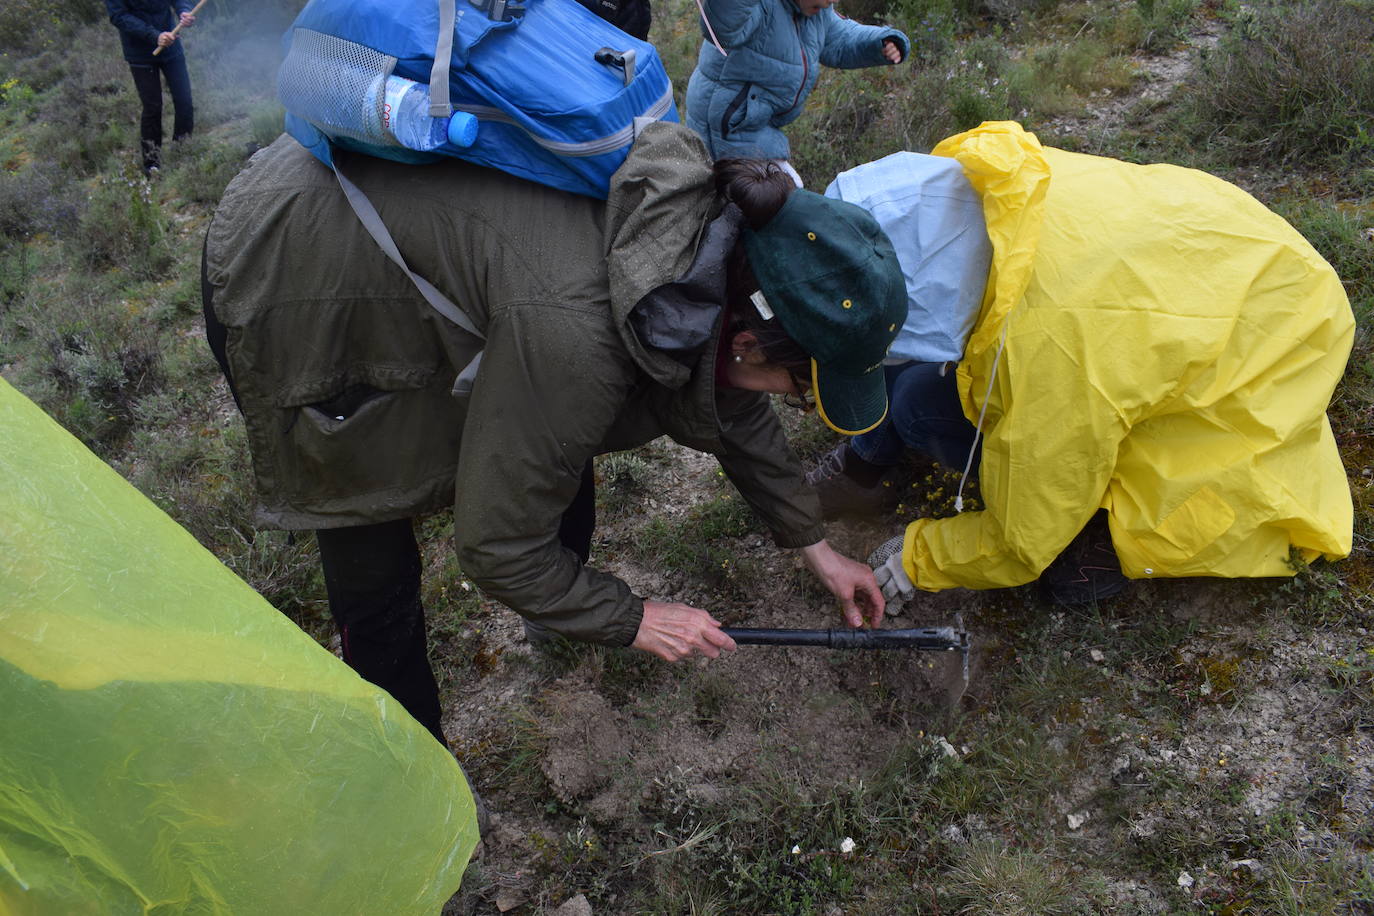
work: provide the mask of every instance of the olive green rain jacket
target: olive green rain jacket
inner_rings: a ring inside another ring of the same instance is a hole
[[[1352,547],[1351,494],[1325,412],[1352,345],[1354,319],[1337,274],[1293,228],[1242,191],[1205,173],[1167,165],[1141,166],[1046,148],[1014,122],[990,123],[940,143],[933,154],[955,157],[981,197],[994,254],[987,292],[957,377],[966,416],[982,426],[984,441],[979,482],[986,509],[940,520],[918,519],[906,531],[904,565],[913,582],[924,589],[1007,587],[1033,580],[1102,506],[1124,571],[1129,577],[1290,576],[1290,545],[1308,559],[1344,557]]]
[[[227,355],[245,416],[263,522],[289,529],[341,527],[398,519],[454,504],[457,552],[464,572],[493,598],[571,638],[624,646],[634,641],[643,604],[619,578],[583,566],[557,540],[558,521],[578,490],[582,468],[593,455],[636,446],[665,434],[690,447],[710,451],[782,547],[803,547],[823,538],[818,509],[765,395],[714,387],[715,336],[693,369],[638,343],[627,317],[645,293],[680,276],[691,264],[703,226],[719,210],[705,150],[693,133],[677,124],[647,127],[615,178],[609,202],[571,195],[456,160],[415,167],[359,156],[343,157],[342,169],[374,203],[411,268],[458,304],[486,337],[481,366],[469,398],[451,395],[455,378],[482,344],[434,311],[361,226],[332,173],[286,136],[258,154],[227,189],[207,237],[206,273],[217,318],[228,328]]]

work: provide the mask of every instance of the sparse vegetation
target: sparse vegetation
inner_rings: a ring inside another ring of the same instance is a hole
[[[1374,159],[1374,136],[1370,127],[1374,114],[1374,60],[1367,51],[1374,43],[1374,7],[1362,0],[1308,0],[1296,4],[1268,1],[1237,7],[1217,53],[1206,55],[1198,72],[1195,97],[1199,115],[1215,140],[1235,147],[1237,154],[1270,163],[1287,164],[1300,157],[1310,161],[1325,156],[1334,166],[1367,170]]]
[[[968,692],[946,658],[756,648],[713,664],[668,666],[632,651],[559,643],[536,655],[524,646],[516,619],[466,581],[450,546],[455,520],[444,512],[420,523],[431,646],[456,754],[501,820],[449,911],[540,913],[581,892],[599,913],[1340,914],[1374,913],[1374,713],[1374,337],[1374,9],[1367,0],[1260,0],[856,0],[841,7],[856,18],[890,21],[913,37],[913,58],[898,68],[826,73],[791,135],[797,168],[817,191],[838,171],[901,148],[919,150],[985,119],[1018,118],[1053,146],[1208,169],[1238,183],[1287,217],[1341,273],[1358,321],[1354,352],[1330,413],[1355,494],[1355,552],[1341,564],[1301,564],[1287,580],[1142,582],[1111,606],[1067,612],[1044,605],[1032,588],[927,596],[898,623],[938,626],[960,613],[978,641]],[[150,184],[137,174],[137,103],[112,30],[94,1],[6,0],[0,17],[0,371],[186,527],[228,565],[327,647],[333,636],[312,536],[259,529],[252,516],[252,478],[242,426],[200,335],[199,248],[214,201],[248,154],[278,133],[273,71],[280,30],[301,2],[210,2],[187,41],[199,121],[194,138],[168,147],[163,174]],[[836,626],[826,595],[793,557],[780,552],[716,468],[659,442],[596,462],[600,516],[593,563],[623,574],[646,596],[709,607],[729,624]],[[861,557],[913,516],[950,514],[959,470],[912,464],[900,482],[895,519],[833,527],[830,538]],[[655,0],[655,40],[680,91],[694,63],[700,37],[691,0]],[[779,407],[795,449],[810,460],[834,443],[821,424]],[[1193,75],[1142,93],[1146,70],[1165,57]]]

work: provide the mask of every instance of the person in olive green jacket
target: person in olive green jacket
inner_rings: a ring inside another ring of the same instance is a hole
[[[259,152],[228,188],[208,230],[202,274],[208,334],[246,420],[262,523],[317,531],[330,601],[348,663],[388,691],[443,741],[438,700],[426,654],[418,556],[411,519],[454,505],[456,554],[467,577],[532,623],[570,639],[637,648],[671,661],[736,648],[707,611],[637,596],[626,582],[587,565],[593,516],[592,457],[666,436],[718,456],[724,471],[783,548],[794,548],[839,601],[849,626],[880,622],[884,601],[868,567],[835,553],[825,541],[819,510],[764,392],[815,397],[827,422],[852,433],[879,422],[887,409],[880,361],[905,316],[905,287],[889,242],[864,210],[797,189],[776,164],[740,160],[714,169],[699,138],[679,125],[656,123],[643,131],[604,202],[568,194],[453,159],[420,167],[338,153],[340,168],[373,202],[411,269],[459,305],[481,338],[440,316],[362,228],[332,173],[288,136]],[[461,378],[480,349],[480,366],[469,388]]]

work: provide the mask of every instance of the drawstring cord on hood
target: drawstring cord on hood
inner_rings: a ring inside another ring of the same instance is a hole
[[[719,41],[707,16],[704,6],[703,0],[696,0],[697,4],[699,8],[702,20],[713,44],[723,57],[728,57],[728,53]]]
[[[962,492],[971,472],[971,466],[981,438],[981,433],[992,388],[995,383],[996,375],[1009,330],[1010,315],[1003,325],[988,384],[975,429],[975,434],[956,494],[954,505],[955,511],[959,513],[963,511]]]

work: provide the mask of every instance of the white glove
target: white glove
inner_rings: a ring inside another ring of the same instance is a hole
[[[915,595],[915,587],[905,572],[902,562],[902,552],[904,535],[898,534],[882,544],[868,557],[868,563],[873,569],[875,578],[887,603],[904,603]]]

